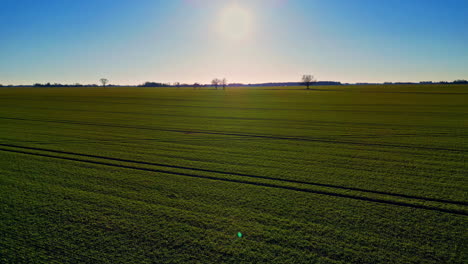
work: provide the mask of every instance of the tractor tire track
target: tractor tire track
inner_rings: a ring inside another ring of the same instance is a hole
[[[201,175],[190,173],[176,172],[160,169],[155,169],[139,167],[131,165],[116,164],[111,162],[97,161],[78,158],[60,156],[56,155],[31,152],[20,150],[16,150],[4,148],[0,148],[0,151],[43,157],[57,159],[66,160],[84,163],[100,165],[121,168],[152,172],[163,173],[173,175],[195,178],[214,180],[215,181],[230,182],[264,187],[289,190],[300,192],[317,194],[343,198],[347,198],[351,199],[377,203],[401,206],[411,208],[422,209],[468,216],[468,211],[464,210],[443,208],[419,204],[414,204],[406,202],[367,197],[357,195],[337,193],[329,191],[314,190],[290,186],[284,186],[275,184],[235,179],[221,178],[211,176]]]
[[[274,181],[283,182],[316,186],[361,192],[384,195],[418,200],[436,202],[449,204],[462,205],[468,206],[468,202],[433,198],[413,195],[409,195],[397,193],[372,190],[354,187],[348,187],[339,185],[319,183],[277,178],[265,176],[223,171],[189,167],[151,162],[133,160],[95,155],[49,149],[34,147],[29,147],[10,144],[4,144],[0,143],[0,146],[29,150],[49,152],[53,153],[71,155],[90,158],[94,158],[112,161],[122,162],[154,166],[176,169],[180,169],[187,170],[220,174],[246,177],[250,178],[263,179]]]
[[[468,152],[468,150],[463,149],[459,149],[435,147],[414,146],[408,145],[399,145],[379,143],[369,143],[346,141],[341,141],[326,139],[318,139],[298,137],[292,137],[269,135],[254,134],[232,133],[216,131],[202,130],[189,130],[165,128],[161,128],[142,126],[137,126],[113,124],[108,124],[89,122],[85,122],[66,120],[51,120],[31,119],[8,117],[0,117],[0,119],[26,121],[48,123],[70,124],[94,126],[107,127],[121,128],[136,129],[156,131],[169,132],[183,133],[202,134],[211,135],[232,136],[268,139],[277,140],[284,140],[299,141],[314,142],[336,144],[343,144],[365,146],[373,146],[388,147],[412,149],[433,150],[439,151],[462,152]]]

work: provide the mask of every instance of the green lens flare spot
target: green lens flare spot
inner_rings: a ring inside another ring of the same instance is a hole
[[[237,235],[240,239],[241,238],[243,237],[243,234],[240,232],[238,232]]]

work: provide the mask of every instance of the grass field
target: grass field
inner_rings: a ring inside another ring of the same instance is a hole
[[[401,86],[341,86],[312,89],[272,87],[259,89],[231,88],[225,91],[159,88],[0,88],[0,263],[465,263],[468,259],[468,166],[468,86],[450,85]]]

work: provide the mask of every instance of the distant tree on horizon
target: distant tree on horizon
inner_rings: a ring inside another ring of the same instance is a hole
[[[106,85],[109,81],[109,80],[105,78],[101,78],[103,79],[100,79],[100,81],[103,87],[107,86]]]
[[[306,88],[309,89],[310,85],[315,82],[316,82],[315,78],[311,75],[303,75],[302,78],[302,84],[308,87]]]
[[[212,80],[212,84],[216,89],[217,90],[219,85],[221,81],[218,79],[216,78]]]
[[[196,81],[193,85],[193,89],[201,88],[200,87],[201,85],[197,82]]]
[[[228,79],[224,78],[221,80],[221,84],[223,88],[223,90],[225,90],[227,85],[227,80]]]

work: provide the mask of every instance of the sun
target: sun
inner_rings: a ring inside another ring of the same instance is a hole
[[[226,7],[220,12],[217,25],[217,31],[222,35],[227,38],[234,40],[240,40],[245,38],[249,36],[252,31],[252,15],[249,10],[238,5],[232,5]]]

